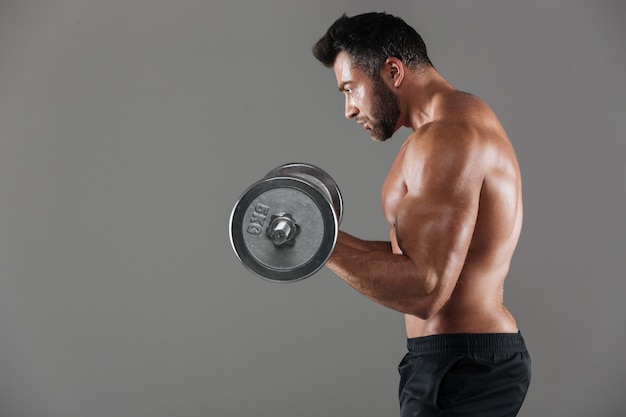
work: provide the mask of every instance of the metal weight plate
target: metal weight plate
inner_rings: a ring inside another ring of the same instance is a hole
[[[338,219],[340,225],[343,215],[343,200],[342,195],[337,184],[331,176],[324,170],[314,165],[306,163],[289,163],[278,167],[269,172],[265,177],[266,178],[277,176],[293,176],[302,178],[316,186],[323,191],[326,196],[330,199]]]
[[[231,214],[230,225],[230,238],[232,247],[240,260],[249,270],[265,279],[276,282],[292,282],[301,280],[315,273],[326,263],[334,248],[338,231],[338,221],[333,207],[327,197],[316,187],[301,178],[276,176],[269,178],[265,178],[249,187],[236,202]],[[287,214],[297,224],[299,231],[289,244],[277,245],[268,234],[268,228],[276,217],[283,218]]]

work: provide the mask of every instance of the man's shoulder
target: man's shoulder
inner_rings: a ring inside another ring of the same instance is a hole
[[[449,119],[438,119],[423,125],[412,133],[407,140],[407,149],[426,151],[440,152],[449,148],[451,150],[461,150],[467,147],[481,146],[481,136],[479,131],[475,125],[469,121]]]
[[[478,174],[488,168],[498,149],[493,140],[482,130],[469,123],[444,121],[434,121],[412,133],[405,145],[404,162],[410,164],[416,163],[434,167],[440,170],[462,172],[474,172]]]
[[[495,114],[488,105],[477,97],[470,96],[442,106],[436,110],[432,121],[421,126],[413,132],[409,139],[413,142],[420,142],[425,143],[432,142],[442,146],[448,145],[453,146],[465,145],[486,146],[494,137],[506,136],[504,130]]]

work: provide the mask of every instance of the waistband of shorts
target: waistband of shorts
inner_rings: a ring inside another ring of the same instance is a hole
[[[426,355],[440,355],[480,353],[518,353],[525,352],[526,348],[524,340],[520,332],[516,333],[495,333],[467,334],[445,334],[426,336],[407,339],[407,348],[410,353]]]

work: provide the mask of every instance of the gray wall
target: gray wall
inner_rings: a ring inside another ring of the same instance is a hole
[[[0,5],[0,414],[8,417],[335,416],[397,416],[397,366],[405,347],[402,316],[366,300],[325,269],[299,284],[278,285],[253,277],[236,259],[229,245],[227,227],[230,210],[240,193],[274,166],[294,160],[318,164],[334,176],[345,196],[344,229],[365,238],[384,239],[388,235],[379,204],[379,187],[407,129],[385,144],[374,144],[354,123],[343,120],[343,99],[336,90],[333,73],[319,65],[310,54],[310,47],[337,16],[381,9],[402,16],[424,36],[437,69],[456,86],[484,98],[499,115],[517,150],[524,176],[525,226],[506,287],[506,302],[517,318],[533,356],[534,378],[521,416],[562,416],[617,415],[625,406],[626,371],[621,351],[626,341],[624,259],[626,254],[625,115],[626,106],[624,5],[617,1],[387,1],[214,0],[2,1]]]

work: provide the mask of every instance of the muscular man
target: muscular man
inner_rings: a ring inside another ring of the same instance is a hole
[[[369,13],[352,17],[341,16],[312,48],[315,57],[334,71],[339,89],[345,96],[345,117],[356,120],[376,141],[385,141],[403,125],[414,131],[402,145],[382,188],[382,209],[391,229],[389,242],[365,241],[341,231],[327,266],[356,290],[374,301],[405,314],[408,352],[400,364],[400,407],[402,416],[515,416],[524,400],[530,379],[530,358],[514,318],[503,303],[503,288],[522,225],[522,200],[520,171],[514,150],[503,128],[491,109],[477,97],[458,90],[445,80],[432,65],[421,36],[401,19],[384,13]]]

